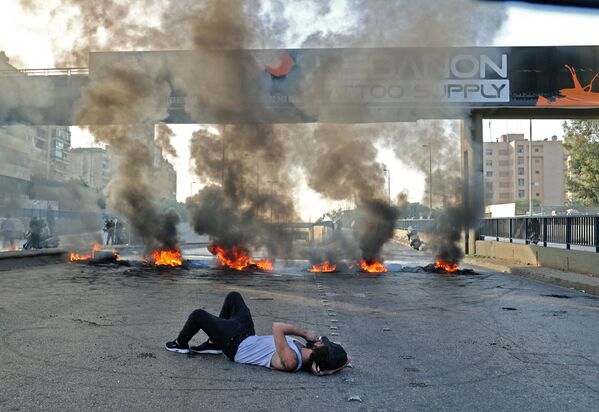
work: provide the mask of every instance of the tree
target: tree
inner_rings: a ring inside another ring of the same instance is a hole
[[[529,210],[529,199],[520,199],[515,202],[515,211],[516,215],[528,214]],[[532,199],[533,212],[536,207],[537,210],[540,206],[540,201],[537,199]]]
[[[567,188],[572,194],[574,199],[579,201],[586,206],[595,206],[599,204],[599,120],[574,120],[563,123],[564,137],[564,146],[569,153],[569,172],[567,178]]]
[[[404,219],[411,219],[418,218],[431,215],[431,212],[427,206],[423,206],[418,202],[408,202],[408,196],[409,196],[408,192],[404,190],[398,194],[396,198],[396,202],[399,212],[399,218]]]

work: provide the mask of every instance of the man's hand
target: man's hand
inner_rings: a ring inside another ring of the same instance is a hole
[[[303,337],[308,341],[315,341],[319,338],[318,337],[313,331],[306,331],[306,335]]]

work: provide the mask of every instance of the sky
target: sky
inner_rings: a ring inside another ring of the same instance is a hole
[[[599,11],[584,9],[531,5],[523,3],[509,3],[507,20],[495,39],[494,45],[503,46],[594,45],[599,37]],[[27,18],[21,13],[16,0],[0,0],[0,50],[4,50],[11,59],[12,63],[21,68],[44,68],[53,66],[52,37],[61,36],[59,27],[47,27],[47,17],[39,16],[35,19]],[[178,174],[177,199],[183,202],[192,190],[196,191],[202,186],[189,170],[188,143],[192,132],[196,129],[198,125],[171,125],[176,134],[173,143],[179,155],[178,159],[168,159],[173,163]],[[424,175],[416,171],[407,169],[397,160],[389,149],[380,147],[378,160],[385,164],[390,171],[391,196],[395,197],[401,190],[408,190],[410,201],[418,201],[423,197]],[[332,208],[350,206],[343,202],[330,202],[304,186],[298,191],[297,199],[302,219],[313,220]],[[492,120],[484,120],[483,141],[495,141],[500,135],[508,133],[524,133],[527,138],[529,134],[529,120]],[[556,135],[561,141],[563,120],[533,120],[533,139],[544,139]],[[73,147],[90,146],[94,139],[77,128],[72,128]],[[59,4],[61,0],[47,0],[48,3]]]

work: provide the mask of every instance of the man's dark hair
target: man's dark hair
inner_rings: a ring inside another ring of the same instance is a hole
[[[318,347],[314,347],[310,355],[309,360],[316,363],[318,366],[322,365],[326,363],[329,357],[329,348],[326,346],[320,346]]]

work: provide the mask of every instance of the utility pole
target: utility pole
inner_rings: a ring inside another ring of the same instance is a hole
[[[221,133],[222,145],[222,150],[221,171],[221,186],[224,192],[225,181],[224,183],[225,177],[225,136],[226,126],[223,126],[222,135]]]
[[[532,175],[533,177],[532,170],[532,163],[533,165],[532,158],[532,119],[529,119],[529,216],[533,216],[532,191]]]
[[[429,150],[429,217],[432,217],[432,202],[433,190],[432,169],[432,146],[429,144],[425,144],[427,145],[422,145],[422,147],[427,147]]]
[[[390,185],[390,171],[385,165],[384,170],[387,175],[388,196],[388,202],[390,206],[391,204]]]

